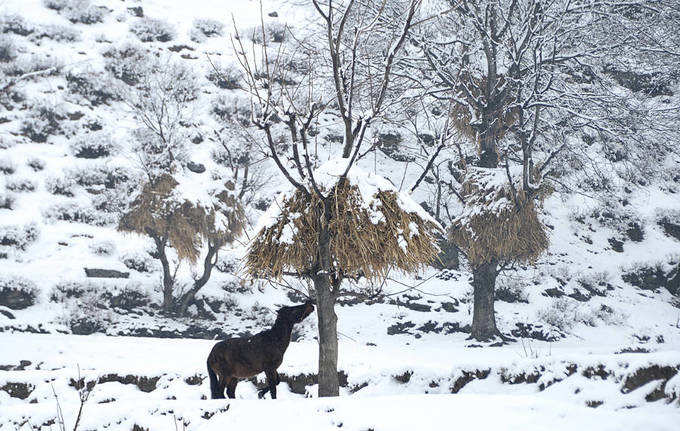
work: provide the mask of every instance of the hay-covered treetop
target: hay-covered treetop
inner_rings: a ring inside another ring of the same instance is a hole
[[[544,224],[540,221],[536,198],[529,196],[522,190],[521,183],[513,183],[515,187],[514,196],[505,168],[483,168],[469,167],[462,185],[462,196],[465,201],[464,209],[454,220],[449,231],[450,239],[465,252],[472,265],[476,266],[483,263],[508,261],[533,262],[548,248],[549,243]],[[521,173],[510,168],[511,178],[521,178]],[[546,193],[541,191],[539,197]]]
[[[129,210],[120,220],[118,230],[147,235],[151,234],[166,238],[177,253],[179,258],[195,262],[199,256],[204,241],[209,241],[214,245],[221,245],[232,242],[243,231],[245,220],[243,209],[234,193],[234,185],[230,182],[224,183],[212,182],[206,184],[203,178],[196,179],[189,176],[164,174],[143,185],[141,192],[134,199]]]
[[[392,269],[408,272],[420,270],[426,264],[434,259],[438,251],[435,236],[442,227],[419,205],[408,194],[400,192],[385,178],[364,171],[354,166],[350,169],[344,182],[339,181],[347,166],[348,159],[333,159],[314,170],[314,178],[323,195],[331,198],[330,213],[322,218],[324,204],[316,193],[306,195],[296,189],[281,193],[263,216],[256,229],[257,235],[250,246],[246,260],[247,271],[254,277],[278,277],[289,272],[308,276],[318,261],[318,244],[322,223],[326,223],[330,234],[330,250],[334,275],[342,277],[364,277],[372,281],[380,280]]]

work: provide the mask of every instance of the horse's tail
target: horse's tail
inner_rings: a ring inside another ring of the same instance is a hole
[[[210,365],[210,361],[208,359],[207,364],[207,369],[210,381],[211,398],[214,399],[224,398],[223,387],[221,392],[220,387],[216,373],[214,371]]]

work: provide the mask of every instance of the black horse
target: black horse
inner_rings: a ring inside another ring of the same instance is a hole
[[[314,306],[310,301],[301,305],[279,308],[275,323],[271,328],[250,337],[232,338],[221,341],[214,346],[207,359],[207,367],[210,380],[211,394],[213,399],[224,398],[225,387],[229,398],[235,398],[235,390],[239,379],[249,378],[264,371],[267,378],[267,387],[259,391],[258,395],[261,399],[269,388],[272,399],[276,399],[276,386],[280,380],[276,370],[282,362],[283,356],[289,344],[293,325],[302,322],[308,315],[314,311]]]

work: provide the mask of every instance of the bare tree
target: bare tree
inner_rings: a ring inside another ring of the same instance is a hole
[[[583,144],[578,137],[581,133],[602,136],[624,148],[639,147],[658,150],[661,154],[668,151],[657,137],[639,131],[649,113],[643,101],[633,100],[611,90],[612,82],[600,77],[608,61],[622,49],[632,49],[640,32],[612,32],[622,22],[640,30],[640,23],[630,16],[630,12],[658,14],[661,2],[642,0],[628,3],[525,0],[442,0],[430,11],[432,18],[411,35],[422,49],[424,65],[420,67],[420,78],[435,83],[434,88],[427,88],[427,96],[452,102],[451,120],[466,139],[457,161],[452,164],[463,206],[469,206],[480,202],[475,198],[466,201],[463,188],[471,166],[493,170],[504,170],[507,176],[505,186],[518,215],[526,205],[541,199],[545,183],[563,184],[566,161],[570,159],[574,166],[585,166],[583,158],[574,156],[582,151]],[[536,258],[536,253],[505,254],[488,252],[485,256],[471,259],[475,297],[472,337],[483,341],[500,334],[496,327],[493,304],[495,280],[499,271],[517,261]],[[543,247],[544,241],[536,241],[536,246]],[[665,47],[666,55],[674,53]]]
[[[270,46],[262,28],[262,50],[250,52],[246,49],[243,35],[236,33],[234,46],[246,78],[246,87],[253,101],[253,124],[266,139],[269,155],[288,182],[304,197],[320,204],[312,205],[313,219],[318,221],[318,234],[309,267],[304,271],[289,274],[310,279],[315,289],[319,326],[319,396],[337,396],[339,392],[337,368],[338,351],[337,334],[337,319],[334,308],[344,278],[361,276],[347,273],[336,267],[331,249],[333,231],[331,227],[339,216],[333,207],[336,198],[332,192],[346,183],[346,179],[367,139],[367,132],[372,124],[384,115],[388,106],[400,96],[392,91],[394,65],[400,56],[421,0],[412,0],[394,8],[385,1],[310,1],[316,12],[316,21],[311,24],[312,34],[294,36],[300,42],[294,49],[295,56],[285,55],[282,45],[277,49]],[[314,176],[316,162],[311,139],[322,113],[337,117],[343,131],[342,147],[339,152],[347,165],[334,188],[326,191]],[[287,130],[288,142],[284,147],[276,140],[276,130]],[[304,71],[289,80],[291,62]]]

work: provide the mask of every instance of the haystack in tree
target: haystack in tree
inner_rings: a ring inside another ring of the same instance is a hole
[[[269,42],[263,24],[260,51],[247,52],[238,31],[232,41],[244,75],[244,89],[253,104],[251,123],[267,146],[269,156],[294,190],[280,197],[270,208],[269,217],[251,246],[247,259],[248,270],[254,277],[298,276],[312,281],[315,291],[319,329],[319,396],[339,396],[337,322],[334,306],[344,279],[382,280],[391,269],[413,271],[432,260],[437,250],[433,236],[438,224],[406,195],[399,194],[388,181],[356,169],[355,162],[370,151],[366,136],[373,123],[389,120],[390,112],[401,101],[404,90],[394,85],[393,67],[399,61],[421,0],[409,0],[386,9],[384,1],[329,1],[311,0],[317,20],[287,42]],[[332,144],[321,151],[314,138],[324,126],[343,134],[342,144]]]
[[[509,179],[513,170],[501,168],[480,168],[470,167],[465,175],[461,196],[464,201],[464,210],[454,219],[449,232],[450,240],[454,243],[465,253],[473,273],[474,307],[471,337],[478,340],[488,340],[501,335],[496,326],[494,311],[494,294],[496,277],[502,269],[514,263],[533,263],[548,247],[549,243],[545,228],[539,217],[537,205],[541,203],[545,191],[539,190],[537,195],[530,195],[521,189],[521,184]],[[516,176],[521,179],[521,172]]]
[[[156,246],[156,256],[161,262],[163,273],[163,301],[162,308],[166,313],[175,312],[181,315],[185,314],[198,292],[209,280],[213,267],[216,263],[219,249],[234,240],[243,230],[245,219],[243,210],[234,192],[234,187],[232,183],[221,184],[217,182],[207,184],[203,181],[194,180],[191,176],[173,175],[165,173],[147,182],[133,201],[128,212],[121,219],[118,226],[119,231],[131,232],[152,237]],[[184,261],[194,264],[203,257],[202,274],[194,280],[190,288],[183,292],[176,292],[175,279],[178,267],[172,268],[167,247],[174,249],[179,262]]]
[[[290,192],[281,194],[263,217],[257,236],[250,246],[246,260],[247,269],[252,277],[277,278],[287,275],[306,278],[312,281],[316,295],[319,324],[319,396],[337,395],[321,385],[333,380],[337,392],[337,321],[333,306],[341,293],[342,280],[364,278],[372,282],[382,282],[391,270],[407,272],[418,271],[434,259],[437,253],[436,236],[441,230],[437,222],[405,193],[399,193],[390,182],[379,176],[367,173],[356,167],[349,168],[350,159],[331,159],[312,172],[310,183],[302,190],[293,188]]]

